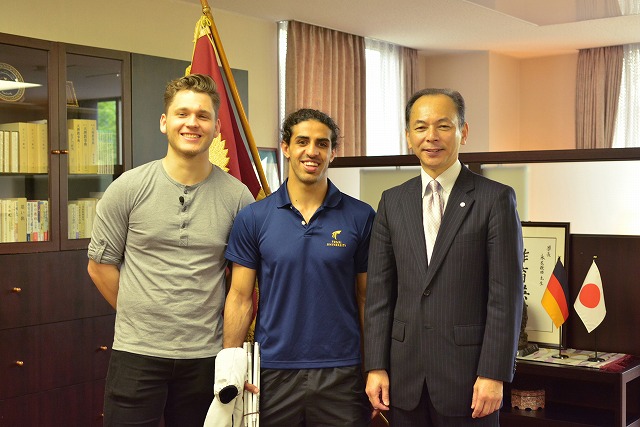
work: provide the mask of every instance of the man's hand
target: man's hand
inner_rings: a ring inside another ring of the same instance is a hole
[[[378,415],[382,411],[389,410],[389,406],[390,402],[389,397],[389,380],[387,372],[384,370],[373,370],[368,372],[367,378],[366,391],[373,409],[372,418]]]
[[[260,390],[259,389],[258,387],[253,384],[249,383],[250,382],[245,382],[244,389],[246,391],[248,391],[254,394],[258,394]]]
[[[474,385],[471,408],[473,409],[472,418],[480,418],[488,415],[500,409],[503,396],[503,382],[483,377],[478,377]]]

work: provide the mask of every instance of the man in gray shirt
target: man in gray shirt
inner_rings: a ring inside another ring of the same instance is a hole
[[[88,252],[89,260],[88,271],[98,290],[117,311],[113,349],[105,389],[104,426],[140,425],[156,427],[164,414],[165,426],[202,426],[213,395],[215,355],[222,349],[222,313],[225,295],[225,249],[232,224],[239,210],[254,200],[245,185],[210,162],[208,150],[221,129],[217,115],[221,101],[213,80],[208,76],[195,74],[171,81],[164,92],[165,110],[160,119],[160,129],[168,138],[167,157],[127,171],[110,185],[99,203]]]

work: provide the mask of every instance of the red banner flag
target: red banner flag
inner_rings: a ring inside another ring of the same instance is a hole
[[[552,320],[557,329],[566,321],[569,315],[569,310],[567,300],[567,274],[559,257],[556,265],[550,278],[542,298],[541,304]]]
[[[217,57],[211,37],[210,22],[206,15],[202,15],[196,26],[194,42],[195,42],[191,65],[186,74],[205,74],[211,76],[216,83],[221,99],[221,103],[218,117],[221,122],[221,129],[220,134],[213,142],[210,151],[210,157],[213,163],[219,166],[244,183],[257,199],[262,189],[247,151],[228,95],[228,88],[223,79],[218,64]]]

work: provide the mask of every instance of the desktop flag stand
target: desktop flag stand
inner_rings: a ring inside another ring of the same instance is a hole
[[[600,325],[606,316],[606,308],[601,276],[596,263],[597,256],[595,256],[574,303],[574,309],[584,324],[589,334]],[[568,290],[567,286],[568,282],[566,272],[559,257],[542,298],[541,304],[559,331],[561,337],[562,333],[562,326],[570,315],[567,300]],[[588,358],[589,362],[601,362],[605,360],[598,356],[596,335],[595,346],[595,356]],[[558,346],[558,354],[552,357],[556,358],[564,358],[569,357],[561,353],[561,338]]]
[[[559,256],[557,262],[548,283],[542,298],[541,304],[559,331],[560,337],[558,344],[558,354],[553,356],[555,358],[564,358],[569,357],[561,353],[562,339],[562,327],[569,315],[569,310],[567,301],[568,289],[568,282],[566,272]]]
[[[596,263],[597,256],[594,256],[592,263],[588,271],[574,304],[574,308],[584,324],[589,334],[600,325],[606,316],[606,308],[601,276]],[[601,362],[605,360],[598,356],[597,343],[597,330],[594,336],[595,355],[587,360],[594,362]]]

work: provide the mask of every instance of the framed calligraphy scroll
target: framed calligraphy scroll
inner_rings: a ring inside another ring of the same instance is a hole
[[[569,239],[569,223],[559,222],[522,222],[522,228],[524,244],[523,280],[524,284],[524,293],[528,316],[526,329],[529,341],[538,343],[542,346],[566,347],[566,332],[564,327],[560,333],[541,303],[542,298],[559,257],[567,272],[568,271]],[[566,294],[567,303],[570,307],[570,296]]]

